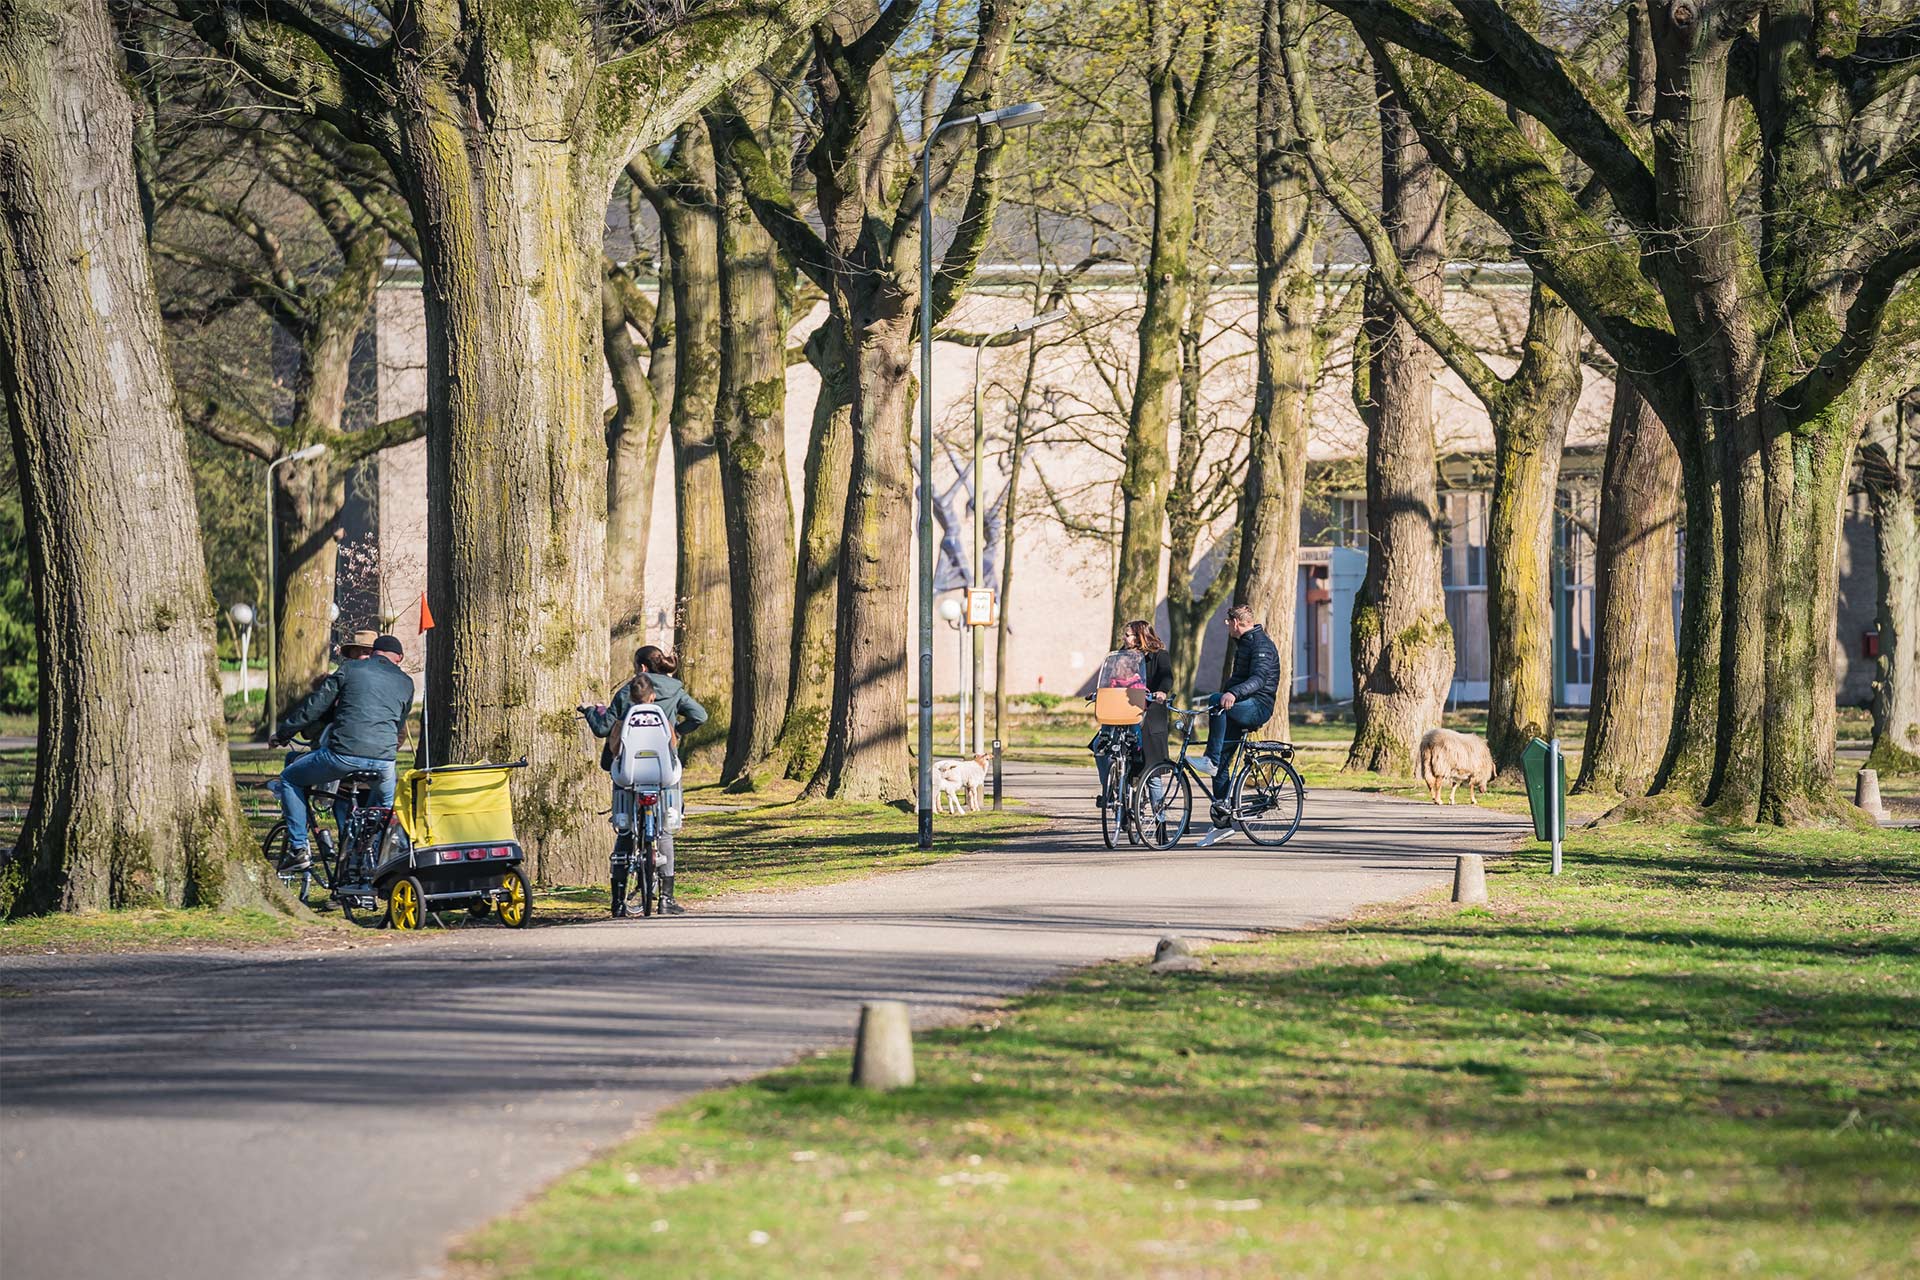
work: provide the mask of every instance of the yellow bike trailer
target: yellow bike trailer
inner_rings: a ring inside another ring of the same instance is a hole
[[[524,928],[531,916],[531,884],[523,868],[524,852],[514,833],[509,781],[512,771],[528,766],[524,759],[514,763],[446,766],[406,771],[396,790],[393,820],[367,885],[372,897],[386,901],[386,923],[397,929],[419,929],[431,911],[465,907],[476,920],[493,913],[504,926]]]

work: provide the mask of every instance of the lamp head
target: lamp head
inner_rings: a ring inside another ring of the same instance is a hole
[[[963,609],[959,601],[950,597],[941,601],[937,607],[938,614],[949,623],[957,621],[963,615]]]
[[[1010,331],[1017,334],[1029,332],[1066,319],[1068,313],[1064,310],[1056,310],[1022,320],[1013,325]]]
[[[1013,128],[1029,126],[1038,123],[1046,111],[1045,105],[1037,102],[1027,102],[982,112],[975,118],[978,125],[996,124],[1003,128]]]
[[[229,611],[230,616],[235,624],[243,628],[252,626],[255,616],[255,612],[252,606],[243,602],[232,604]]]
[[[316,442],[301,449],[287,456],[287,460],[293,462],[307,461],[318,457],[327,451],[327,446],[323,443]]]

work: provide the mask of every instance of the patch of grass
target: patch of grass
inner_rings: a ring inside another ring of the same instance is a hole
[[[1201,970],[1155,976],[1136,963],[1095,968],[970,1026],[920,1036],[917,1088],[883,1096],[850,1090],[842,1052],[674,1107],[650,1130],[469,1241],[457,1256],[463,1277],[934,1275],[1208,1275],[1901,1276],[1919,1267],[1920,1050],[1920,837],[1902,833],[1615,826],[1576,834],[1558,879],[1535,850],[1496,865],[1490,907],[1459,910],[1435,899],[1373,912],[1343,924],[1210,951]]]
[[[795,889],[921,866],[973,850],[1045,823],[1043,818],[1020,807],[936,820],[933,848],[916,848],[917,815],[891,806],[807,801],[691,815],[676,839],[676,896],[691,903],[729,893]],[[564,888],[543,894],[536,903],[535,923],[606,917],[610,907],[606,886]],[[697,791],[689,791],[689,803],[700,804]]]
[[[352,928],[336,915],[324,915],[305,921],[272,911],[253,909],[226,911],[192,908],[122,910],[82,914],[51,915],[0,921],[0,954],[116,952],[169,949],[224,948],[245,949],[320,941],[339,937]]]

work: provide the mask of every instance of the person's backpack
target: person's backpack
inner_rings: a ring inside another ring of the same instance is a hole
[[[614,786],[629,789],[657,790],[679,785],[681,771],[679,762],[673,750],[670,731],[663,712],[654,704],[634,704],[617,730],[619,737],[610,770]]]

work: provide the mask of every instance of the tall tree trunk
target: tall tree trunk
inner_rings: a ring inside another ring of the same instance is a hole
[[[1321,352],[1315,328],[1314,227],[1309,168],[1294,148],[1297,132],[1287,98],[1281,48],[1305,26],[1304,0],[1263,0],[1258,72],[1256,158],[1256,381],[1234,600],[1251,606],[1276,644],[1280,659],[1280,698],[1275,711],[1282,738],[1287,735],[1288,708],[1293,688],[1300,528],[1313,388],[1318,378]],[[1230,672],[1234,654],[1230,643],[1223,672]]]
[[[346,496],[347,465],[329,452],[307,462],[285,464],[275,474],[276,592],[275,684],[280,705],[269,710],[273,724],[331,668],[333,622],[329,612],[335,601],[339,542],[335,535]],[[348,260],[330,295],[317,303],[312,321],[301,338],[300,377],[289,435],[292,441],[341,443],[351,379],[354,346],[369,312],[385,247],[384,233],[376,241],[370,233]]]
[[[1553,717],[1553,558],[1555,502],[1567,429],[1582,387],[1579,352],[1581,329],[1570,308],[1537,281],[1531,293],[1525,356],[1518,372],[1489,409],[1495,438],[1495,458],[1488,533],[1489,710],[1487,736],[1496,767],[1502,774],[1517,775],[1522,752],[1531,738],[1548,736]]]
[[[676,508],[676,651],[680,676],[711,713],[709,721],[682,745],[689,764],[718,764],[728,737],[733,693],[733,597],[728,565],[727,522],[716,425],[721,377],[720,216],[714,154],[705,126],[697,121],[679,130],[667,183],[648,186],[670,247],[675,313],[675,384],[671,415]]]
[[[902,729],[907,698],[908,619],[903,604],[911,597],[912,558],[902,552],[913,543],[913,479],[907,444],[914,383],[911,370],[913,318],[907,301],[894,290],[873,291],[879,296],[855,299],[854,329],[864,340],[855,348],[850,475],[843,527],[834,697],[826,749],[808,793],[856,801],[888,802],[911,799],[907,745]]]
[[[1191,14],[1170,14],[1165,0],[1149,0],[1147,10],[1150,50],[1147,83],[1151,128],[1152,223],[1143,310],[1138,328],[1139,349],[1120,484],[1123,515],[1113,619],[1115,643],[1128,620],[1153,618],[1159,596],[1168,506],[1170,433],[1177,411],[1182,345],[1192,294],[1191,258],[1196,230],[1196,188],[1218,119],[1217,86],[1225,60],[1220,56],[1223,6],[1210,3],[1201,10],[1201,59],[1190,81],[1178,67],[1181,38]]]
[[[1679,459],[1666,428],[1625,376],[1617,378],[1600,498],[1595,574],[1596,643],[1588,728],[1576,790],[1636,796],[1647,791],[1672,727],[1676,657],[1672,605],[1681,478]]]
[[[1920,389],[1915,389],[1872,418],[1862,443],[1862,471],[1866,479],[1876,532],[1877,604],[1879,655],[1872,702],[1873,744],[1867,765],[1887,774],[1920,772],[1920,661],[1914,652],[1920,644]]]
[[[429,369],[428,396],[428,596],[438,628],[429,633],[427,698],[431,705],[431,758],[436,764],[528,759],[530,767],[515,774],[515,821],[542,883],[589,883],[605,871],[597,812],[604,801],[602,777],[566,709],[598,687],[609,669],[603,579],[606,497],[599,274],[607,186],[598,166],[567,140],[553,140],[547,122],[564,117],[582,63],[556,56],[550,66],[505,69],[488,85],[489,123],[474,137],[466,104],[433,82],[419,89],[432,107],[402,119],[402,173],[421,238]]]
[[[1190,299],[1191,313],[1182,331],[1179,392],[1180,432],[1167,518],[1170,565],[1167,597],[1169,650],[1172,656],[1173,694],[1178,702],[1191,704],[1206,623],[1225,602],[1237,574],[1240,532],[1236,521],[1216,574],[1200,592],[1194,593],[1194,562],[1201,538],[1207,533],[1213,516],[1225,514],[1213,500],[1219,495],[1203,493],[1203,447],[1199,408],[1202,381],[1201,342],[1207,298],[1205,288],[1195,288]]]
[[[820,378],[805,461],[804,496],[794,593],[795,601],[788,702],[775,753],[786,779],[805,783],[815,775],[824,752],[833,693],[841,549],[848,502],[852,444],[852,377],[842,320],[831,315],[808,337],[805,353]]]
[[[1014,427],[1008,451],[1008,477],[1002,513],[1002,561],[1000,570],[998,609],[995,632],[994,677],[994,733],[997,738],[1004,733],[1007,718],[1008,688],[1007,682],[1011,635],[1010,616],[1019,512],[1020,482],[1028,440],[1029,403],[1038,357],[1038,340],[1029,334],[1026,365],[1019,399],[1015,406]]]
[[[1115,640],[1127,621],[1154,617],[1161,592],[1161,566],[1166,543],[1171,430],[1176,413],[1181,355],[1181,332],[1190,291],[1189,258],[1195,226],[1193,186],[1198,169],[1180,154],[1172,134],[1173,112],[1156,106],[1153,178],[1153,225],[1142,314],[1138,326],[1139,353],[1124,449],[1120,488],[1123,514],[1113,618]]]
[[[15,854],[26,875],[14,911],[89,910],[140,904],[217,904],[264,899],[258,860],[246,857],[214,675],[213,611],[193,503],[184,431],[165,361],[132,162],[134,110],[123,83],[117,41],[102,4],[19,0],[0,27],[0,249],[0,370],[21,486],[33,580],[40,702],[34,791]]]
[[[1370,275],[1360,336],[1366,350],[1355,354],[1356,379],[1365,370],[1365,394],[1356,397],[1368,430],[1367,481],[1370,555],[1352,618],[1352,666],[1355,683],[1355,734],[1345,768],[1398,774],[1408,772],[1419,735],[1440,723],[1453,667],[1452,636],[1446,617],[1440,563],[1437,476],[1432,423],[1432,359],[1430,351]],[[1415,293],[1437,310],[1442,296],[1446,248],[1445,225],[1446,183],[1421,147],[1401,104],[1382,78],[1382,219]]]
[[[732,620],[732,720],[721,780],[730,784],[744,779],[773,753],[788,705],[795,615],[795,537],[786,463],[785,434],[787,337],[792,325],[793,273],[749,208],[737,169],[731,163],[719,165],[721,342],[722,357],[717,420],[732,600],[737,603]],[[745,111],[750,127],[771,133],[775,104],[772,84],[756,76],[736,87],[731,99]]]
[[[653,512],[653,494],[662,441],[662,406],[648,368],[643,368],[629,327],[630,307],[609,267],[601,283],[602,342],[616,403],[607,420],[607,491],[606,588],[609,641],[609,678],[616,683],[631,673],[632,654],[644,642],[646,619],[645,567]],[[660,303],[655,307],[649,331],[651,345],[671,342],[671,287],[663,277]],[[671,348],[663,345],[654,349],[665,352],[664,363],[671,364]]]

